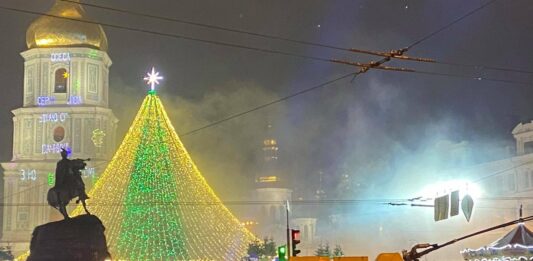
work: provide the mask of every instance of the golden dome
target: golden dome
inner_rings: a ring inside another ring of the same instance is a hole
[[[93,24],[58,18],[49,16],[41,16],[33,22],[29,27],[26,34],[26,40],[28,48],[53,47],[86,47],[95,48],[103,51],[107,51],[108,45],[105,33],[100,25]],[[87,19],[85,11],[80,4],[56,0],[55,4],[47,13],[54,16],[58,16],[75,19]]]

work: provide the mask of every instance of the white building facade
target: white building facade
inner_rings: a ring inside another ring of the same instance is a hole
[[[87,190],[97,178],[113,155],[116,145],[116,130],[118,121],[109,107],[109,68],[112,63],[107,53],[107,39],[101,26],[57,18],[43,16],[35,20],[30,26],[27,32],[27,50],[21,53],[24,60],[23,104],[21,108],[13,110],[13,156],[10,162],[1,163],[4,179],[2,242],[13,246],[14,252],[27,250],[34,227],[53,220],[57,217],[56,211],[46,204],[46,194],[49,188],[54,185],[54,176],[56,164],[60,157],[59,153],[62,148],[70,150],[74,158],[91,158],[84,173]],[[48,13],[55,16],[82,19],[86,17],[85,12],[79,4],[67,2],[57,1]]]

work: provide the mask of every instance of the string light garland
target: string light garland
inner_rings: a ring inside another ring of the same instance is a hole
[[[113,259],[124,260],[238,260],[245,256],[248,244],[256,239],[227,208],[216,195],[199,171],[181,142],[170,121],[159,98],[151,88],[124,140],[105,171],[89,193],[90,211],[101,219],[106,227],[106,235]],[[73,211],[72,216],[84,214],[83,208],[79,207]],[[180,202],[197,202],[210,204],[175,204]]]
[[[503,260],[507,261],[514,260],[533,260],[533,246],[531,243],[531,238],[532,232],[524,224],[525,219],[522,219],[522,208],[520,208],[520,217],[518,226],[496,241],[487,246],[482,247],[475,249],[468,248],[461,251],[460,252],[464,259],[470,261],[483,261],[485,260],[490,261]]]
[[[100,129],[94,129],[92,133],[92,137],[91,139],[95,147],[102,147],[102,146],[104,142],[104,138],[106,135],[104,131]]]
[[[246,255],[248,245],[258,239],[236,218],[216,195],[195,165],[178,136],[168,117],[160,99],[156,94],[155,86],[162,77],[153,69],[146,79],[151,87],[122,143],[109,164],[89,193],[88,203],[91,213],[99,217],[106,228],[105,232],[110,252],[114,260],[239,260]],[[74,209],[70,216],[86,214],[81,205]],[[26,260],[30,252],[26,252],[14,260]]]
[[[522,261],[533,260],[533,257],[519,256],[520,257],[502,256],[504,257],[492,258],[481,258],[469,259],[466,261]]]

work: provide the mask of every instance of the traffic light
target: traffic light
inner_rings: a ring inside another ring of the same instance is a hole
[[[292,248],[292,256],[295,257],[301,252],[301,251],[296,248],[298,246],[296,245],[300,243],[300,230],[295,229],[291,229],[292,240],[291,244]]]
[[[279,246],[277,250],[278,256],[278,260],[281,261],[287,261],[286,255],[287,251],[287,249],[286,245],[281,245],[283,246]]]

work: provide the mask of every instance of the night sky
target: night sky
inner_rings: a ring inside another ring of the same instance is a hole
[[[511,131],[518,123],[533,120],[533,86],[409,73],[372,70],[352,81],[347,79],[267,108],[184,137],[183,141],[209,182],[223,199],[237,198],[248,193],[243,187],[251,185],[267,121],[274,125],[285,173],[297,188],[315,188],[319,170],[326,172],[325,186],[334,191],[340,173],[347,173],[369,186],[395,178],[418,178],[406,168],[412,164],[430,164],[437,170],[508,157],[514,148]],[[109,54],[113,62],[110,75],[110,105],[119,119],[119,136],[123,137],[148,89],[141,78],[153,65],[166,77],[159,92],[177,131],[183,134],[209,123],[354,71],[354,67],[291,57],[104,27],[109,41]],[[320,1],[310,0],[280,1],[240,1],[113,0],[87,0],[86,2],[151,14],[343,47],[385,51],[404,47],[488,1],[443,0],[439,1],[373,0]],[[527,0],[504,1],[500,0],[414,47],[408,54],[447,62],[505,67],[532,71],[533,7]],[[25,31],[35,16],[0,9],[0,79],[2,90],[0,97],[0,161],[11,160],[12,134],[12,110],[22,105],[23,60],[19,53],[25,50]],[[143,29],[327,58],[366,62],[381,58],[254,37],[122,14],[86,7],[89,16],[98,21]],[[477,68],[399,61],[392,61],[390,65],[448,74],[461,74],[533,83],[533,74],[513,73]],[[0,5],[44,12],[53,4],[51,0],[3,0]]]

